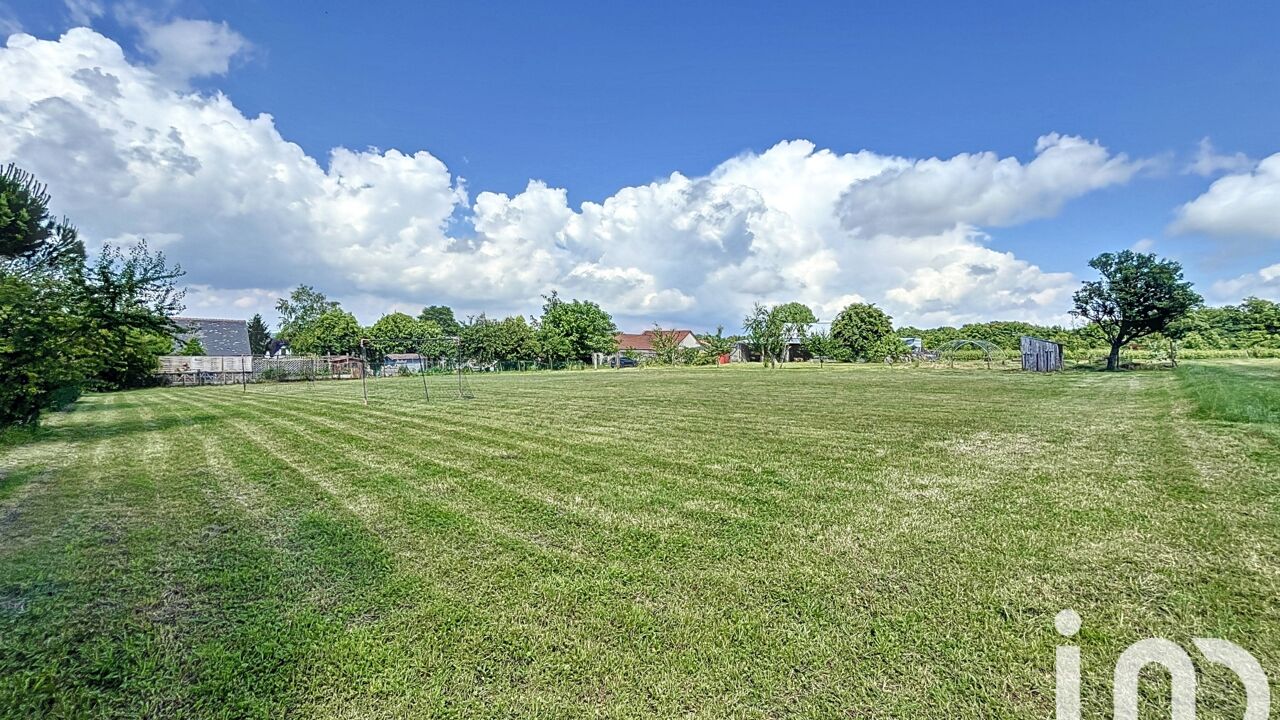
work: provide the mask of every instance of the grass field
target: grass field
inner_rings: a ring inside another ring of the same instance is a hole
[[[1086,717],[1110,717],[1111,670],[1122,648],[1145,637],[1220,637],[1242,644],[1275,678],[1280,666],[1280,361],[1231,361],[1160,372],[1034,374],[871,367],[718,368],[477,376],[474,399],[421,402],[418,379],[377,379],[364,408],[357,383],[151,390],[89,397],[33,434],[0,439],[0,717],[682,717],[1045,718],[1054,715],[1054,646],[1072,642],[1082,647]],[[1240,717],[1243,695],[1229,673],[1193,654],[1201,671],[1200,718]],[[1084,630],[1069,642],[1054,632],[1053,617],[1065,607],[1081,613]]]

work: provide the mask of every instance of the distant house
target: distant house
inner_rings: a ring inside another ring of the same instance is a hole
[[[648,330],[638,334],[624,333],[618,333],[615,337],[620,353],[631,352],[641,356],[651,357],[656,354],[653,343],[658,332],[668,333],[672,334],[678,348],[696,349],[703,347],[691,330]]]
[[[182,347],[192,339],[198,339],[207,356],[235,357],[252,355],[247,328],[247,322],[242,320],[176,317],[172,320],[178,325],[179,331],[175,336],[174,353],[179,352]]]
[[[382,367],[382,374],[396,374],[402,368],[416,372],[424,368],[425,365],[432,361],[424,360],[423,356],[417,353],[390,353],[384,356]]]
[[[174,338],[173,353],[179,353],[190,340],[198,340],[205,353],[202,357],[173,354],[161,356],[158,360],[157,373],[171,384],[219,384],[244,382],[253,372],[253,359],[245,320],[176,317],[172,319],[179,329]]]

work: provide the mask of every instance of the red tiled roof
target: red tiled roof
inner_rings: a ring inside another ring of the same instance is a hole
[[[648,330],[638,334],[624,333],[617,333],[616,338],[620,350],[653,351],[653,339],[657,331],[653,330]],[[674,339],[677,344],[683,342],[686,337],[693,335],[691,330],[671,330],[666,332],[674,333]]]

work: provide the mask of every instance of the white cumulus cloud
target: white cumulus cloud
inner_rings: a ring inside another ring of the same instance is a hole
[[[1198,232],[1216,236],[1280,239],[1280,152],[1262,160],[1252,169],[1218,178],[1202,195],[1178,208],[1171,230],[1180,233]]]
[[[100,0],[65,0],[64,3],[68,17],[73,24],[85,26],[92,25],[93,21],[105,14],[105,8]]]
[[[1223,154],[1217,151],[1209,138],[1205,137],[1199,143],[1195,159],[1184,168],[1184,174],[1192,174],[1208,177],[1227,172],[1237,172],[1246,171],[1254,165],[1254,161],[1243,153]]]
[[[180,18],[164,22],[155,22],[142,18],[137,22],[141,33],[141,49],[154,60],[154,69],[156,73],[172,82],[183,84],[193,78],[227,74],[232,58],[250,48],[248,41],[224,22]]]
[[[847,301],[876,301],[905,323],[950,323],[993,318],[1061,320],[1075,279],[990,248],[983,228],[1051,215],[1072,198],[1131,179],[1144,164],[1111,152],[1096,142],[1052,133],[1040,139],[1029,162],[985,152],[924,161],[863,151],[841,154],[798,139],[728,159],[705,176],[672,175],[572,208],[565,190],[534,180],[516,195],[480,191],[473,198],[463,181],[430,152],[335,148],[322,163],[280,135],[271,116],[246,117],[226,95],[185,91],[185,79],[224,72],[245,41],[223,24],[176,20],[150,26],[141,42],[156,64],[132,63],[116,43],[88,28],[72,29],[55,41],[15,34],[0,54],[0,157],[17,162],[48,182],[58,210],[72,217],[91,241],[148,239],[189,270],[190,304],[202,314],[269,312],[272,297],[299,283],[315,284],[371,321],[384,311],[444,302],[467,312],[531,312],[549,290],[598,301],[629,327],[645,327],[656,320],[735,329],[752,302],[800,300],[828,320]]]
[[[1148,163],[1130,160],[1123,154],[1113,155],[1096,141],[1053,133],[1039,138],[1034,159],[1024,164],[1014,157],[1001,158],[990,152],[903,162],[850,186],[840,203],[845,226],[862,234],[937,232],[960,223],[983,226],[1003,226],[1056,214],[1067,201],[1098,189],[1127,182]]]
[[[1211,288],[1211,295],[1222,302],[1231,303],[1237,302],[1242,298],[1251,296],[1272,299],[1280,298],[1280,262],[1256,271],[1214,283]]]

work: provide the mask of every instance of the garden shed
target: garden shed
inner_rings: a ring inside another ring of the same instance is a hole
[[[1020,345],[1022,360],[1022,367],[1024,371],[1045,372],[1059,371],[1063,369],[1063,346],[1055,342],[1029,336],[1021,336]]]

